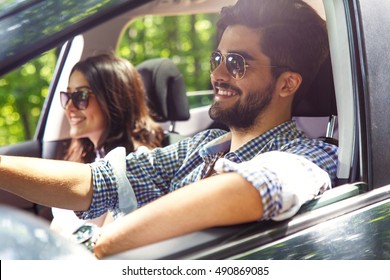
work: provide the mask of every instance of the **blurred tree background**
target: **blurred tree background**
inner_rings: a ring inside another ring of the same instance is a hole
[[[56,61],[56,55],[54,49],[20,67],[7,75],[0,78],[0,146],[11,144],[30,139],[34,136],[35,130],[45,98],[47,94],[49,85]]]
[[[216,46],[215,36],[217,15],[210,14],[195,15],[168,17],[156,17],[148,16],[135,20],[124,30],[121,41],[117,48],[117,55],[126,58],[136,65],[147,59],[159,57],[171,58],[183,74],[188,92],[210,89],[209,54]],[[42,107],[47,94],[57,57],[56,50],[52,50],[29,62],[5,76],[0,77],[0,146],[21,142],[33,138]],[[196,95],[190,95],[190,108],[210,104],[212,96]]]
[[[133,21],[123,33],[121,42],[118,47],[117,52],[119,56],[129,59],[135,65],[136,65],[148,59],[161,57],[170,58],[178,67],[184,76],[187,92],[211,89],[210,79],[209,60],[210,52],[216,48],[216,22],[218,18],[218,14],[198,14],[200,15],[178,16],[147,16]],[[193,108],[208,104],[212,101],[212,96],[198,95],[190,95],[189,98],[190,107]]]

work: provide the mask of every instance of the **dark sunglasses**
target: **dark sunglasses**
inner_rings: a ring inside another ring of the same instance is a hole
[[[81,91],[76,91],[71,93],[62,91],[60,93],[60,99],[62,107],[65,109],[70,99],[71,100],[72,100],[73,105],[79,110],[84,110],[88,107],[90,91],[86,90],[79,90]]]
[[[231,53],[223,54],[218,51],[213,51],[210,56],[210,69],[212,73],[216,68],[225,60],[226,67],[229,73],[233,78],[238,80],[243,78],[246,72],[246,68],[250,66],[247,63],[245,58],[241,54],[235,53]],[[268,67],[272,68],[274,67],[278,68],[289,69],[288,67],[269,65],[260,65],[263,67]]]
[[[210,69],[212,73],[225,59],[225,61],[226,67],[230,75],[235,79],[241,79],[245,76],[246,69],[249,65],[247,64],[245,59],[242,55],[235,53],[228,53],[223,55],[223,54],[217,51],[215,51],[211,53],[210,58]]]

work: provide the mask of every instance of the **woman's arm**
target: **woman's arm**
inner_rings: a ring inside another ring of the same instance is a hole
[[[228,173],[208,178],[192,184],[164,196],[151,203],[104,227],[101,236],[98,240],[95,249],[96,256],[100,258],[141,246],[210,227],[242,223],[257,220],[262,216],[262,204],[259,192],[251,184],[236,173]]]
[[[89,165],[78,163],[63,161],[49,160],[36,158],[5,156],[0,156],[0,188],[42,205],[51,206],[75,210],[84,210],[88,209],[92,199],[93,188],[91,182],[91,170]]]

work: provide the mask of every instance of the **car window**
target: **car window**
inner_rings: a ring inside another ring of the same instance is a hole
[[[211,104],[212,96],[209,91],[211,88],[210,82],[209,59],[210,52],[216,47],[216,26],[217,14],[199,14],[195,15],[171,16],[146,16],[133,21],[122,34],[117,52],[119,55],[128,59],[135,65],[152,58],[161,57],[170,58],[177,65],[184,77],[187,91],[189,96],[190,108],[193,108]]]
[[[8,145],[32,139],[34,136],[38,121],[45,98],[48,92],[49,86],[57,59],[55,48],[30,61],[6,75],[0,77],[0,146]]]

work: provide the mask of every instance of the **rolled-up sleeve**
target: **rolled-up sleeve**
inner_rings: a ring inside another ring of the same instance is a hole
[[[331,188],[331,181],[328,173],[323,170],[315,164],[304,157],[286,152],[273,151],[256,156],[252,160],[241,163],[234,163],[226,159],[219,159],[215,166],[215,170],[220,173],[225,172],[235,172],[239,174],[253,185],[259,192],[261,196],[263,205],[263,213],[262,220],[270,219],[277,220],[283,220],[291,217],[298,211],[302,204],[320,194],[326,190]]]
[[[92,175],[93,195],[91,204],[89,209],[85,211],[74,211],[79,218],[86,219],[91,219],[100,216],[108,211],[112,213],[115,218],[129,213],[137,208],[137,201],[132,187],[126,176],[126,153],[125,148],[120,147],[111,151],[105,158],[90,164]]]

